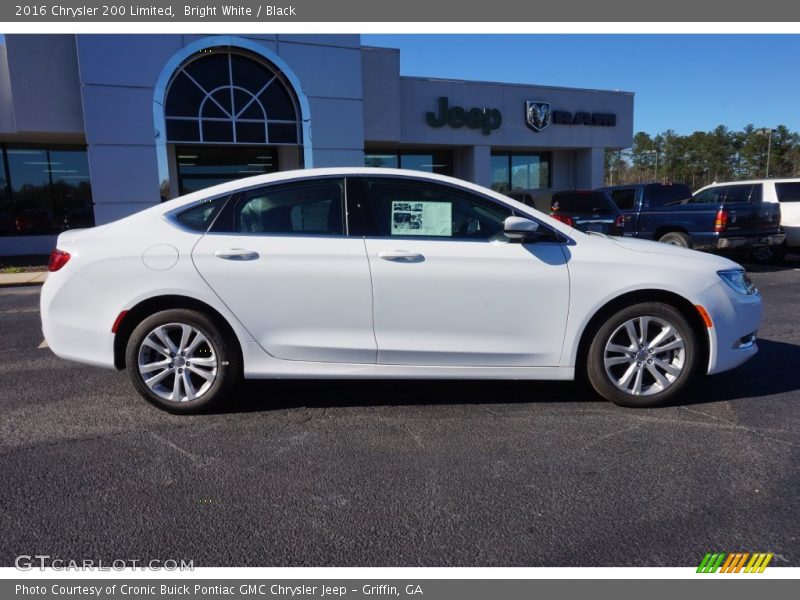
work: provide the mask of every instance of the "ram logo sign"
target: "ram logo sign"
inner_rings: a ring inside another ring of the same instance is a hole
[[[527,100],[525,106],[526,123],[535,132],[541,132],[551,124],[556,125],[581,125],[597,127],[615,127],[617,123],[616,114],[610,113],[580,111],[574,112],[563,110],[552,109],[549,102],[534,100]]]
[[[529,100],[526,103],[526,121],[529,127],[536,132],[540,132],[550,125],[552,115],[550,102],[535,101]]]

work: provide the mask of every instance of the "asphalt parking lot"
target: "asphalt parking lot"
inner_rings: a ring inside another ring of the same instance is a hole
[[[800,415],[800,257],[781,266],[757,269],[753,276],[765,299],[766,313],[757,357],[733,372],[701,379],[680,407],[630,411],[596,399],[572,383],[460,382],[248,382],[226,412],[207,416],[175,417],[150,406],[133,392],[126,375],[61,361],[41,345],[37,287],[0,289],[0,566],[12,566],[18,554],[47,554],[65,559],[186,559],[198,566],[580,566],[696,566],[707,551],[774,551],[773,566],[800,566]]]

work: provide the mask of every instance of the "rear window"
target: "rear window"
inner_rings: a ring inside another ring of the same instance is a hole
[[[676,204],[689,199],[692,197],[691,191],[687,186],[680,184],[666,185],[658,184],[646,185],[645,196],[648,207],[658,207]]]
[[[775,183],[775,187],[778,199],[781,202],[800,202],[800,182],[785,182],[783,183]]]
[[[219,210],[224,205],[226,198],[219,198],[202,203],[179,214],[176,218],[183,226],[196,231],[207,231]]]
[[[553,194],[551,209],[555,211],[581,213],[608,212],[617,212],[615,205],[609,196],[603,192],[561,192]]]
[[[636,192],[636,188],[627,188],[625,189],[621,189],[611,190],[609,193],[612,199],[619,209],[624,210],[632,210],[635,204]]]

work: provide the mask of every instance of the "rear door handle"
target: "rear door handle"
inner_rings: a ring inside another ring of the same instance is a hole
[[[222,259],[237,261],[247,261],[259,259],[259,252],[244,249],[234,248],[235,249],[218,250],[214,252],[215,256]]]
[[[403,250],[396,250],[392,251],[383,251],[378,253],[378,257],[384,260],[396,262],[406,262],[411,263],[424,261],[424,255],[420,253]]]

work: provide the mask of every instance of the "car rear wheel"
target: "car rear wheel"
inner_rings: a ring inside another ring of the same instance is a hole
[[[685,233],[673,231],[674,232],[669,232],[661,236],[658,241],[664,243],[687,248],[691,248],[691,240]]]
[[[682,391],[695,373],[698,360],[698,343],[693,330],[683,315],[673,307],[662,303],[651,302],[638,304],[625,308],[609,318],[598,330],[590,346],[587,358],[587,376],[594,389],[603,397],[621,406],[634,407],[648,407],[666,404]]]
[[[129,375],[134,386],[143,397],[160,408],[175,413],[189,413],[206,411],[219,404],[237,383],[240,371],[238,354],[233,344],[207,315],[198,311],[182,309],[172,309],[157,313],[143,320],[132,332],[126,350],[126,363]]]

